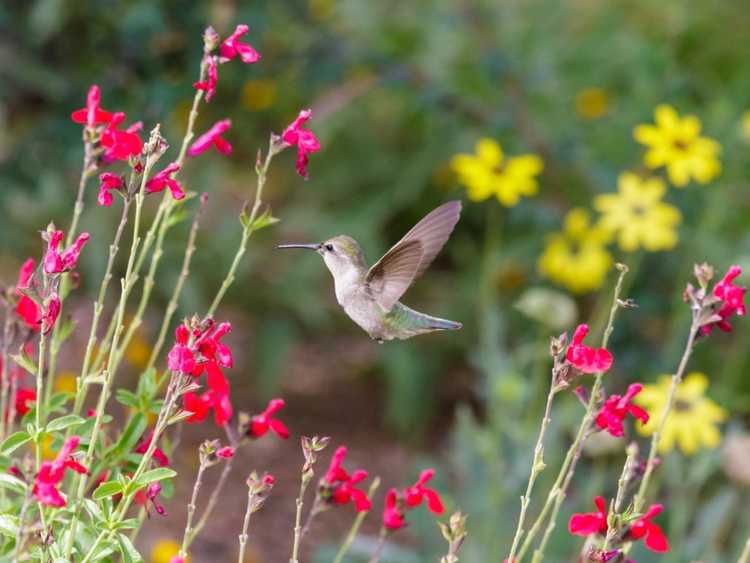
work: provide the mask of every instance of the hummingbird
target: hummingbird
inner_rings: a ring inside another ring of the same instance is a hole
[[[462,323],[435,317],[414,310],[399,302],[402,296],[412,284],[428,267],[446,242],[460,217],[461,205],[460,201],[450,201],[435,209],[419,222],[369,269],[362,250],[356,239],[346,235],[339,235],[320,243],[277,245],[279,249],[302,248],[316,251],[323,259],[334,279],[336,299],[347,315],[373,339],[381,343],[387,340],[399,339],[404,340],[420,334],[436,331],[461,329]]]

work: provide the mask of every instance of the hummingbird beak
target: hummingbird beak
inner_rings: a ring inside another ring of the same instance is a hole
[[[287,244],[277,245],[276,249],[302,248],[306,249],[315,250],[316,251],[320,249],[321,245],[320,243],[310,243],[308,244]]]

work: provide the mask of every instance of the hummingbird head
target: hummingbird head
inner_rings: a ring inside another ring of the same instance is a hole
[[[358,243],[352,238],[346,235],[340,235],[329,239],[321,243],[303,244],[288,244],[276,246],[279,248],[304,248],[314,250],[320,254],[329,270],[335,278],[342,277],[347,277],[354,272],[358,273],[366,271],[367,268],[363,253]]]

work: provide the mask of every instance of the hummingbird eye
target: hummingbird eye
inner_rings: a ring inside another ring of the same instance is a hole
[[[331,245],[330,243],[325,245],[325,249],[330,252],[333,252],[334,248],[332,244]]]

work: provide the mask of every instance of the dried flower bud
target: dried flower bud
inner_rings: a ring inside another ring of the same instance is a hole
[[[698,282],[701,288],[707,289],[709,285],[715,274],[715,271],[713,267],[707,263],[703,263],[694,265],[694,275]]]
[[[212,51],[220,44],[221,40],[220,36],[212,26],[208,26],[204,31],[203,35],[204,47],[204,52],[209,53]]]
[[[556,358],[562,355],[565,350],[567,346],[568,341],[568,337],[567,332],[563,332],[562,334],[557,337],[551,337],[550,342],[550,357]]]
[[[218,461],[216,455],[221,445],[219,440],[216,439],[212,440],[207,440],[202,443],[199,448],[199,457],[201,465],[209,466],[214,464]]]

